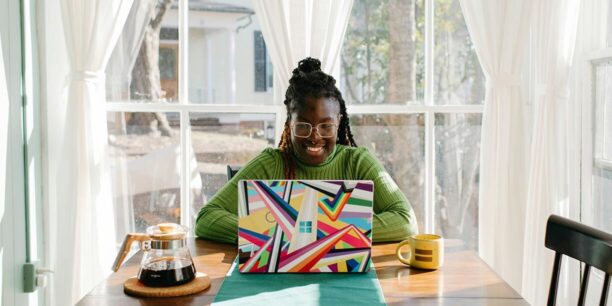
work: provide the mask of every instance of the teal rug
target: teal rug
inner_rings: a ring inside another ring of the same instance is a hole
[[[342,274],[260,274],[243,274],[239,272],[236,260],[225,279],[213,304],[218,306],[233,305],[264,305],[268,306],[281,305],[385,305],[384,297],[372,262],[370,271],[366,273]]]

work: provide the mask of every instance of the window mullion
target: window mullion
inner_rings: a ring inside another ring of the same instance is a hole
[[[180,163],[181,169],[180,196],[180,223],[186,227],[191,228],[191,211],[189,208],[191,203],[190,184],[191,175],[190,168],[191,159],[189,158],[191,150],[189,111],[185,110],[180,110]],[[189,84],[187,59],[188,61],[188,49],[189,31],[188,26],[189,2],[185,0],[179,0],[179,60],[179,86],[178,90],[179,104],[187,104],[189,100],[188,92]]]
[[[119,102],[107,101],[106,106],[106,111],[111,112],[173,112],[185,110],[191,112],[220,113],[275,113],[276,111],[284,109],[284,105],[267,105],[245,104],[230,105],[196,104],[159,103],[145,103]]]
[[[424,105],[427,110],[425,113],[425,201],[424,205],[425,219],[424,228],[426,232],[433,233],[435,229],[435,138],[435,110],[433,109],[434,103],[434,21],[434,0],[425,0],[425,54],[424,58],[425,64]]]
[[[189,228],[192,226],[191,221],[191,193],[190,184],[191,177],[190,164],[192,160],[191,155],[192,151],[191,140],[191,129],[188,111],[184,110],[180,112],[180,132],[181,154],[181,181],[180,222],[183,225]]]
[[[582,103],[581,108],[581,165],[580,169],[581,173],[580,204],[580,220],[591,223],[594,219],[594,214],[595,210],[593,206],[593,169],[595,153],[594,146],[594,141],[596,129],[595,125],[594,110],[596,103],[596,81],[597,81],[595,65],[602,61],[596,57],[592,57],[588,66],[589,71],[586,82],[589,86],[589,98],[586,103]]]
[[[433,96],[434,98],[434,26],[434,0],[425,0],[425,32],[424,49],[425,72],[424,95],[424,103],[426,106],[430,106],[434,105]]]
[[[425,221],[424,228],[427,233],[434,233],[435,227],[435,180],[436,182],[435,173],[435,111],[427,111],[425,114],[425,205],[424,209],[425,215]]]
[[[347,110],[351,115],[360,114],[411,114],[420,113],[428,111],[433,111],[437,113],[482,113],[484,108],[483,105],[405,105],[399,105],[389,104],[387,105],[348,105]]]
[[[178,58],[179,68],[179,74],[178,95],[180,104],[186,104],[189,100],[188,92],[189,78],[187,61],[188,63],[188,50],[189,32],[188,21],[189,7],[188,5],[189,1],[185,0],[179,0],[179,25],[178,23],[179,31],[179,54]]]

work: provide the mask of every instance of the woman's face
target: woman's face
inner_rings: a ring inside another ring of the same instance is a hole
[[[338,126],[340,122],[340,109],[339,104],[335,99],[331,98],[322,97],[320,98],[307,98],[303,106],[298,107],[297,111],[291,114],[291,140],[295,153],[300,160],[309,165],[317,165],[323,163],[333,150],[336,143]],[[308,136],[309,125],[312,127]]]

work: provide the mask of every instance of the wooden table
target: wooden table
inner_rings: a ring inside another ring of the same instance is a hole
[[[464,249],[460,241],[449,240],[445,247],[445,264],[441,269],[434,271],[427,271],[409,268],[398,261],[395,256],[396,243],[376,244],[373,248],[372,258],[386,301],[390,305],[529,305],[525,300],[486,265],[475,252]],[[137,274],[141,256],[134,256],[116,273],[111,275],[81,300],[77,305],[109,305],[113,306],[132,305],[206,305],[212,303],[236,255],[236,247],[199,239],[190,239],[189,245],[197,270],[208,274],[212,281],[211,288],[199,294],[178,298],[134,298],[123,293],[123,282],[128,278]]]

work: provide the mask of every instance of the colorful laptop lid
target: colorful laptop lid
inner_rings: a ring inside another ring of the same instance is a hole
[[[239,183],[238,230],[239,271],[245,273],[337,273],[368,272],[370,267],[372,229],[373,181],[325,180],[243,180]]]

